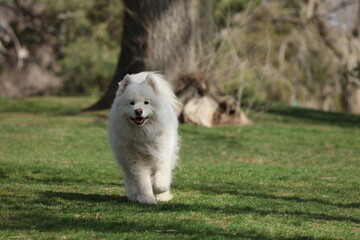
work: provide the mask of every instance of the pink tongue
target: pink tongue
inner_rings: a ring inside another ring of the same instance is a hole
[[[135,121],[137,123],[142,123],[143,122],[143,118],[136,118]]]

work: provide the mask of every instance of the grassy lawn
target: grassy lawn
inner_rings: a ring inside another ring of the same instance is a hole
[[[174,200],[154,206],[146,206],[130,202],[125,198],[122,182],[123,176],[115,164],[107,139],[107,111],[91,113],[77,113],[80,109],[92,103],[95,98],[70,98],[41,97],[15,100],[0,99],[0,239],[265,239],[360,239],[360,116],[321,112],[301,109],[281,108],[267,112],[255,112],[250,116],[257,123],[253,126],[208,128],[193,126],[180,126],[182,140],[181,159],[175,173],[173,186]]]

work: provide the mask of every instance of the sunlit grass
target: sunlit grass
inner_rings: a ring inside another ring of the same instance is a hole
[[[256,122],[255,126],[207,128],[194,126],[180,126],[182,140],[181,159],[175,173],[173,186],[174,200],[154,206],[146,206],[130,202],[124,197],[121,173],[115,165],[107,139],[107,111],[92,113],[78,113],[92,102],[95,98],[68,98],[40,97],[17,100],[0,99],[0,239],[119,239],[123,238],[138,239],[360,239],[360,127],[360,118],[353,115],[326,113],[300,109],[279,108],[268,113],[254,112],[251,116]]]

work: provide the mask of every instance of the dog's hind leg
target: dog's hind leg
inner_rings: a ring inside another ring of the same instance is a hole
[[[135,183],[131,176],[126,176],[125,181],[125,190],[127,198],[131,201],[132,201],[136,202],[137,200],[136,199],[138,195]]]

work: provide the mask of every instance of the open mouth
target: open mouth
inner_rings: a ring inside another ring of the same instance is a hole
[[[136,125],[143,125],[144,123],[147,119],[148,118],[139,117],[135,117],[137,118],[132,118],[132,119]]]

